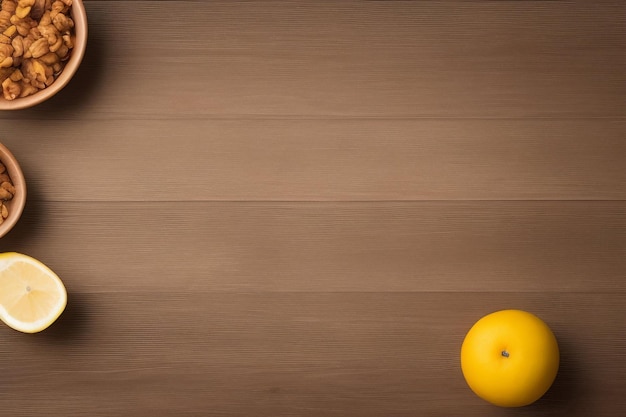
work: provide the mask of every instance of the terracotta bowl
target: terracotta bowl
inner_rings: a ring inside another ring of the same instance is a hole
[[[83,59],[87,42],[88,28],[86,12],[82,0],[73,0],[70,13],[74,22],[74,47],[70,53],[70,57],[61,73],[51,85],[29,96],[12,100],[6,100],[2,95],[0,89],[0,110],[17,110],[31,107],[45,101],[53,96],[65,87],[73,77],[80,65]]]
[[[12,199],[2,203],[7,206],[8,212],[8,216],[0,225],[0,237],[2,237],[12,229],[19,219],[23,211],[26,201],[26,183],[22,171],[18,162],[12,153],[4,145],[0,143],[0,161],[6,168],[5,174],[8,174],[16,191]]]

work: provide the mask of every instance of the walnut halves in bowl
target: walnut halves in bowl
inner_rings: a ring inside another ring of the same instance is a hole
[[[0,81],[2,89],[0,100],[0,110],[7,109],[25,108],[38,103],[48,98],[65,86],[77,69],[83,57],[86,44],[87,30],[86,14],[81,0],[2,0],[0,14]]]

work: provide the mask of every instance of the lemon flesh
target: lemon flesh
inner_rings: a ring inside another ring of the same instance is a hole
[[[48,327],[59,317],[66,307],[67,299],[67,292],[60,278],[49,268],[39,261],[29,256],[17,253],[2,253],[0,257],[0,319],[11,328],[26,333],[35,333],[43,330]]]

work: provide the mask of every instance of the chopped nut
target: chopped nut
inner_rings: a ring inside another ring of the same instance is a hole
[[[12,39],[11,44],[14,48],[13,57],[20,57],[23,55],[24,51],[24,38],[20,35]]]
[[[62,36],[52,24],[46,26],[40,25],[37,27],[41,35],[48,41],[49,45],[56,45],[60,39],[62,43]]]
[[[9,56],[9,57],[4,58],[4,60],[0,61],[0,68],[8,68],[12,66],[13,66],[13,58]]]
[[[35,0],[19,0],[17,6],[15,10],[15,15],[21,18],[23,18],[30,14],[31,9],[35,2]]]
[[[68,57],[69,59],[69,49],[66,45],[62,44],[61,45],[55,52],[59,57],[62,61],[67,59]]]
[[[28,16],[20,19],[17,15],[13,15],[10,20],[12,24],[14,24],[18,33],[23,36],[27,36],[29,32],[32,28],[37,26],[37,22]]]
[[[54,5],[53,3],[51,10],[46,10],[39,21],[39,25],[46,26],[50,25],[52,22],[52,17],[53,19],[52,13],[54,10]]]
[[[30,16],[35,19],[40,19],[46,10],[49,10],[51,7],[51,0],[36,0],[32,6]]]
[[[23,18],[27,16],[30,12],[31,11],[31,7],[19,7],[19,6],[16,8],[15,15],[16,16],[20,17],[18,18]]]
[[[61,1],[57,0],[52,3],[50,11],[50,14],[52,18],[58,14],[61,13],[66,13],[68,9],[67,5],[65,4]]]
[[[37,75],[36,79],[39,81],[43,82],[47,78],[46,73],[46,68],[38,59],[34,59],[32,60],[33,64],[33,68],[35,72]]]
[[[10,20],[14,10],[5,9],[4,2],[3,3],[2,9],[0,12],[0,30],[4,31],[7,28],[11,25],[11,21]]]
[[[16,193],[16,190],[12,183],[9,181],[5,181],[0,184],[0,189],[3,189],[7,191],[13,195]]]
[[[72,27],[73,29],[74,24],[73,20],[69,17],[62,13],[58,13],[52,18],[52,22],[55,27],[59,32],[63,33],[68,32]]]
[[[16,26],[14,25],[12,25],[8,27],[8,28],[4,30],[2,34],[7,37],[10,38],[11,38],[16,34],[17,30]]]
[[[10,193],[9,191],[4,188],[0,188],[0,200],[10,200],[12,199],[14,194]]]
[[[11,80],[16,82],[21,80],[23,79],[23,75],[21,71],[22,70],[16,69],[10,76],[10,78]],[[5,171],[4,170],[4,169],[0,169],[0,173]]]
[[[30,45],[29,49],[30,55],[34,58],[38,58],[48,53],[49,51],[49,46],[47,40],[43,38],[40,38],[35,41]]]
[[[0,173],[4,173],[6,170],[6,169],[5,165],[0,162]]]
[[[20,85],[9,78],[7,78],[2,82],[3,94],[4,98],[8,100],[12,100],[19,96],[21,92],[21,88]]]
[[[8,58],[12,58],[14,50],[13,45],[9,44],[0,43],[0,63]]]
[[[15,0],[2,0],[1,8],[4,10],[8,11],[9,13],[13,13],[15,10],[17,6],[17,1]]]
[[[62,45],[63,47],[63,39],[61,36],[51,35],[48,39],[49,47],[49,51],[51,52],[55,52],[55,54]],[[50,40],[54,40],[53,42]]]
[[[22,66],[22,71],[25,79],[31,82],[31,84],[35,85],[39,85],[45,81],[47,77],[46,72],[46,67],[42,62],[37,59],[31,58],[24,60]],[[39,82],[36,84],[35,81]]]
[[[39,58],[42,62],[49,66],[51,66],[59,62],[60,60],[59,56],[56,53],[52,52],[48,52],[48,53],[44,55]]]
[[[20,97],[26,97],[35,93],[38,91],[38,88],[30,84],[28,84],[24,83],[22,86],[22,90],[20,94]]]
[[[15,38],[21,38],[21,46],[23,50],[23,52],[22,56],[26,57],[28,58],[30,53],[29,49],[31,45],[38,37],[33,34],[33,28],[25,37],[19,36]]]
[[[2,219],[6,219],[7,218],[9,213],[8,210],[7,206],[4,204],[2,204],[0,208],[0,215]]]

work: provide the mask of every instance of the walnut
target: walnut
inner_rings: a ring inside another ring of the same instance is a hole
[[[12,183],[9,181],[5,181],[0,184],[0,189],[3,189],[9,191],[13,196],[16,192],[16,190]]]
[[[17,69],[8,77],[12,80],[18,82],[16,81],[20,81],[24,78],[22,73],[20,69]],[[5,172],[3,171],[2,171],[0,172]]]
[[[3,8],[0,12],[0,30],[4,31],[7,28],[12,24],[10,20],[13,15],[13,12]]]
[[[38,58],[48,53],[49,51],[49,46],[47,40],[43,38],[39,38],[30,45],[29,49],[30,55],[34,58]]]
[[[14,50],[11,44],[0,44],[0,68],[7,68],[12,66],[13,64],[13,54]]]
[[[10,44],[0,44],[0,62],[4,60],[5,58],[14,56],[13,55],[14,49],[12,45]]]
[[[39,88],[45,88],[45,82],[48,78],[48,74],[46,74],[46,70],[47,66],[37,59],[29,58],[30,59],[25,59],[22,65],[22,71],[24,79],[28,80],[31,84]]]
[[[17,6],[15,10],[15,15],[19,17],[20,19],[24,18],[30,14],[33,4],[34,6],[35,0],[19,0]]]
[[[37,27],[41,35],[47,39],[49,44],[52,45],[56,43],[57,39],[61,37],[61,35],[58,30],[54,25],[51,18],[46,20],[50,16],[47,12],[39,23]]]
[[[20,97],[26,97],[35,93],[40,90],[38,88],[30,84],[27,84],[23,83],[22,86],[22,90],[20,94]]]
[[[4,98],[8,100],[12,100],[20,96],[21,90],[20,84],[14,81],[10,78],[6,78],[2,83],[3,93]]]
[[[65,60],[69,58],[69,49],[65,44],[61,43],[60,47],[54,52],[59,56],[60,60],[64,61]]]
[[[26,17],[30,12],[31,11],[31,7],[18,7],[15,12],[15,16],[22,18]]]
[[[60,33],[67,33],[75,25],[72,19],[64,14],[58,12],[52,19],[52,23],[55,27]]]
[[[10,39],[12,39],[15,35],[17,31],[17,29],[15,25],[11,25],[3,31],[2,35]]]
[[[32,28],[37,26],[37,22],[29,16],[26,16],[20,19],[17,15],[13,15],[10,20],[12,24],[16,26],[16,29],[19,34],[23,36],[27,36],[29,32]]]
[[[7,68],[12,67],[14,62],[13,57],[7,57],[2,61],[0,61],[0,68]]]
[[[52,3],[50,11],[51,19],[55,16],[60,13],[65,13],[68,11],[68,7],[64,2],[57,0]]]
[[[4,98],[8,100],[12,100],[20,96],[21,90],[20,84],[14,81],[10,78],[6,78],[2,83],[3,94]]]
[[[14,13],[15,10],[17,6],[17,0],[2,0],[0,9],[5,10],[10,13]]]
[[[12,47],[14,48],[13,57],[21,57],[24,53],[25,46],[24,43],[24,38],[21,36],[16,36],[11,42]]]
[[[60,62],[60,58],[59,57],[56,53],[52,52],[48,52],[48,53],[44,55],[39,58],[42,62],[48,66],[52,66],[55,64]]]
[[[47,38],[49,45],[49,50],[52,52],[56,52],[63,44],[63,38],[57,34],[52,35],[51,32],[46,31],[46,33],[50,33],[52,37]]]
[[[7,181],[0,184],[0,200],[11,200],[15,194],[17,192],[12,184],[12,183]]]
[[[35,0],[35,1],[31,9],[31,13],[30,14],[33,19],[37,20],[41,18],[46,10],[50,10],[51,8],[51,0]]]

